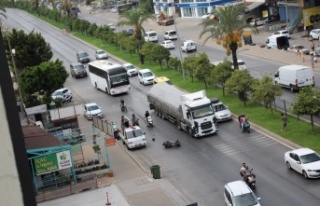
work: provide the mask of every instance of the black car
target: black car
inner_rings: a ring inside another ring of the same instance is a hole
[[[78,53],[76,54],[78,62],[85,63],[90,62],[90,57],[88,53],[84,51],[78,51],[80,52],[76,52]]]
[[[126,29],[126,33],[131,36],[132,34],[133,36],[134,31],[135,30],[131,28],[127,28],[129,29]]]
[[[70,65],[70,70],[71,76],[75,78],[82,77],[87,77],[87,72],[84,65],[83,65],[79,63],[73,63],[71,64]]]

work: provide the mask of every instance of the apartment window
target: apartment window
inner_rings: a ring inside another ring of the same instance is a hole
[[[196,2],[208,2],[205,0],[196,0]]]
[[[194,2],[194,0],[181,0],[182,3],[189,2]]]

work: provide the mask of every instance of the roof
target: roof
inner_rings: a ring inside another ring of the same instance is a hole
[[[303,69],[309,69],[310,67],[302,65],[286,65],[281,67],[278,69],[283,69],[295,71]]]
[[[104,70],[108,70],[121,67],[121,65],[117,63],[112,62],[107,60],[99,60],[91,62],[88,64],[90,65],[100,68]]]
[[[61,146],[59,145],[64,144],[59,141],[59,139],[40,128],[40,127],[32,125],[22,126],[23,137],[25,142],[25,146],[27,150],[31,149],[35,149],[52,147]]]
[[[244,181],[240,180],[238,181],[231,182],[226,184],[225,187],[229,188],[233,195],[234,196],[238,196],[244,194],[251,193],[251,191],[247,184]]]
[[[293,152],[300,156],[302,155],[311,154],[309,153],[314,153],[316,152],[308,148],[300,148],[298,149],[290,151]]]

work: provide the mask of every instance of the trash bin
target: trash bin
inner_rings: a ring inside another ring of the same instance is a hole
[[[154,179],[161,179],[160,170],[160,166],[158,165],[154,165],[150,167],[151,173],[152,174]]]

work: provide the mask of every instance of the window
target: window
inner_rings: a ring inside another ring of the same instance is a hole
[[[181,0],[181,3],[190,2],[194,2],[194,0]]]
[[[232,200],[229,192],[225,189],[225,195],[229,203],[232,204]]]
[[[198,15],[200,16],[204,15],[208,13],[208,8],[206,7],[202,7],[198,8]],[[198,0],[196,1],[200,1],[202,0]]]

